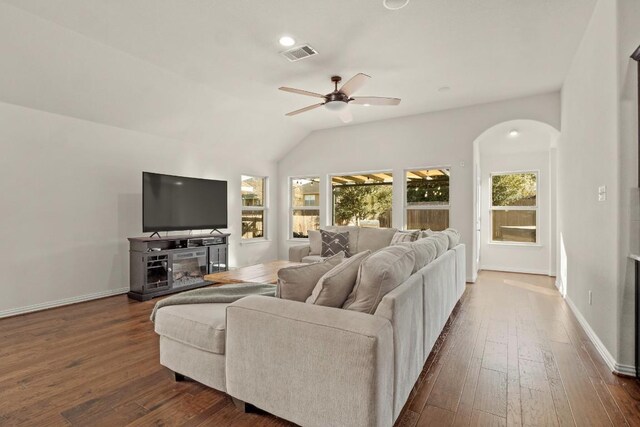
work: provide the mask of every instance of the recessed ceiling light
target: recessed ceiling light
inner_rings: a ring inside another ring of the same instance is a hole
[[[447,86],[443,86],[437,89],[439,90],[437,91],[442,92],[447,92],[451,90],[451,87]]]
[[[509,134],[510,137],[517,137],[519,135],[519,131],[515,129],[514,129],[510,131]]]
[[[289,47],[294,45],[295,44],[295,40],[292,37],[288,36],[282,36],[279,40],[279,42],[282,46]]]
[[[363,105],[363,106],[368,107],[371,105],[367,103],[366,103],[364,104]]]
[[[383,0],[383,3],[384,7],[390,10],[398,10],[406,6],[409,2],[409,0]]]

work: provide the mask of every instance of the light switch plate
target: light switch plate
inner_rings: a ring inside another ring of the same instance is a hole
[[[598,201],[603,202],[601,201],[606,201],[606,186],[600,186],[598,189]]]

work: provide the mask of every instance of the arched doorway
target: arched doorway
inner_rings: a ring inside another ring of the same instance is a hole
[[[545,123],[532,120],[513,120],[497,124],[483,132],[474,142],[474,186],[475,226],[473,254],[474,274],[481,269],[555,275],[558,240],[556,236],[556,146],[560,131]]]

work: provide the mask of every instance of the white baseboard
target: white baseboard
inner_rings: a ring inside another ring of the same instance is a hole
[[[565,300],[580,324],[587,334],[587,335],[598,351],[611,371],[615,373],[626,375],[635,376],[636,374],[634,365],[626,365],[618,363],[605,346],[579,310],[568,296],[565,299]]]
[[[12,316],[34,312],[56,307],[97,299],[117,295],[126,293],[130,290],[128,286],[123,288],[113,289],[75,297],[68,298],[21,307],[0,311],[0,318]]]
[[[499,266],[487,265],[482,265],[480,269],[485,270],[519,273],[530,274],[544,275],[551,276],[550,271],[546,270],[528,269]]]

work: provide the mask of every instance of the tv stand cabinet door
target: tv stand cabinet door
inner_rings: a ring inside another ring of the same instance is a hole
[[[209,273],[215,273],[221,271],[228,271],[227,260],[227,245],[213,245],[209,247]]]

